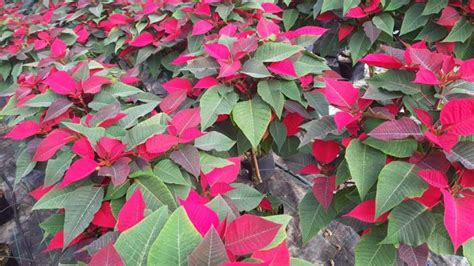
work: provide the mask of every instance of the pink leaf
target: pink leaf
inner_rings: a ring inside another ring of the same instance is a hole
[[[5,137],[8,138],[15,140],[21,140],[32,136],[38,134],[41,130],[41,128],[38,122],[32,120],[28,120],[20,123],[15,126]]]
[[[274,73],[277,74],[285,76],[297,77],[298,76],[295,69],[293,62],[289,59],[285,59],[285,60],[278,62],[271,63],[267,68]]]
[[[450,185],[448,185],[448,180],[445,174],[437,170],[431,169],[424,169],[419,171],[418,170],[417,174],[422,177],[425,182],[426,182],[430,185],[439,188],[446,188]]]
[[[110,202],[103,202],[100,208],[95,214],[93,219],[91,223],[98,226],[103,227],[110,228],[114,228],[116,223],[116,220],[113,214],[110,206]]]
[[[204,47],[205,51],[212,57],[219,60],[226,60],[231,58],[231,54],[229,48],[226,46],[222,44],[218,43],[214,43],[212,44],[205,44]]]
[[[66,43],[59,38],[56,38],[53,42],[51,46],[51,55],[50,53],[51,58],[56,59],[60,59],[64,57],[66,52],[67,47]]]
[[[388,121],[383,123],[371,131],[368,135],[374,138],[382,140],[389,140],[404,139],[413,136],[418,139],[422,137],[422,133],[417,123],[410,118],[404,117],[398,120]]]
[[[303,122],[305,120],[303,116],[296,112],[292,112],[285,115],[282,121],[284,125],[285,124],[287,132],[287,136],[293,136],[299,133],[300,131],[300,126]]]
[[[220,84],[219,83],[214,77],[209,76],[201,79],[195,84],[193,88],[198,89],[207,89]]]
[[[63,180],[60,185],[60,187],[64,187],[74,182],[79,181],[85,178],[94,172],[95,172],[98,165],[98,163],[91,159],[85,158],[81,158],[72,163],[68,170],[66,172]]]
[[[66,113],[73,104],[73,103],[66,99],[62,98],[58,99],[56,99],[49,107],[44,117],[43,123],[54,119],[57,118]]]
[[[218,183],[224,183],[229,184],[235,181],[240,171],[240,165],[241,167],[240,158],[238,157],[233,157],[233,158],[226,159],[232,163],[233,164],[220,168],[215,168],[210,172],[204,175],[209,185],[212,186]]]
[[[78,155],[82,158],[85,158],[94,159],[94,151],[90,143],[87,138],[83,137],[82,137],[74,143],[71,149],[74,153]]]
[[[312,153],[314,157],[317,161],[322,163],[324,164],[328,164],[334,161],[339,153],[340,151],[339,145],[334,141],[315,140],[312,147]]]
[[[279,27],[280,26],[276,25],[273,21],[267,19],[262,16],[259,21],[256,27],[257,32],[260,37],[262,38],[266,38],[274,34],[276,35],[280,32]]]
[[[351,113],[345,112],[337,112],[334,117],[334,119],[337,129],[339,132],[347,126],[356,121],[361,117],[357,116],[353,116]]]
[[[117,227],[119,232],[122,232],[132,227],[136,224],[140,222],[144,217],[145,203],[141,192],[138,187],[132,195],[123,206],[118,215],[118,220]]]
[[[325,78],[324,80],[326,84],[325,93],[327,99],[329,103],[337,106],[346,108],[350,110],[357,101],[359,97],[359,90],[354,87],[351,82],[344,81],[340,81],[333,79]]]
[[[40,186],[28,193],[36,200],[38,200],[41,198],[46,194],[52,189],[53,189],[55,185],[53,184],[54,185],[46,186]]]
[[[179,91],[184,90],[187,92],[192,90],[192,85],[190,80],[188,79],[182,78],[176,77],[178,78],[174,78],[162,84],[162,87],[169,93],[173,93]]]
[[[111,82],[108,78],[99,76],[92,76],[85,80],[82,84],[82,86],[83,92],[92,94],[96,94],[100,92],[102,86],[107,84],[111,84]]]
[[[61,95],[65,95],[72,94],[76,92],[76,83],[75,81],[68,72],[64,71],[57,71],[48,76],[44,82],[47,85],[56,93]]]
[[[449,192],[443,189],[442,192],[444,200],[444,223],[448,233],[454,246],[454,252],[456,252],[458,248],[468,240],[474,236],[474,226],[471,224],[474,220],[474,213],[472,210],[472,206],[474,206],[474,198],[467,196],[460,198],[456,198]]]
[[[195,227],[199,233],[204,237],[208,231],[212,227],[217,228],[219,224],[219,218],[213,210],[202,204],[198,204],[190,201],[180,201],[181,206],[183,206],[186,212],[188,217]]]
[[[33,161],[46,161],[52,157],[56,152],[71,140],[70,138],[71,134],[63,130],[57,129],[48,134],[48,136],[42,140],[38,146],[34,156],[33,157]]]
[[[152,137],[146,141],[146,148],[147,152],[152,153],[162,153],[167,151],[170,149],[174,146],[178,144],[179,140],[177,137],[171,135],[161,134],[157,134]]]
[[[173,118],[170,122],[174,129],[170,130],[171,134],[180,136],[179,135],[183,134],[184,131],[188,129],[197,127],[201,121],[200,113],[199,108],[190,108],[192,109],[187,109],[179,111]]]
[[[333,193],[336,188],[336,178],[335,176],[325,177],[320,176],[313,179],[313,184],[312,191],[314,196],[321,205],[323,208],[327,210],[331,204],[334,195]]]
[[[131,46],[136,47],[142,47],[146,46],[150,44],[154,41],[153,35],[151,33],[147,32],[143,32],[132,41],[128,44]]]
[[[225,233],[225,245],[227,249],[235,255],[243,255],[252,253],[265,247],[272,242],[281,227],[281,225],[253,215],[245,214],[244,215],[234,220],[229,224]]]
[[[426,191],[419,197],[413,198],[412,199],[422,204],[428,208],[431,209],[440,203],[442,194],[441,193],[440,189],[436,187],[434,187],[430,185]]]
[[[291,265],[290,262],[290,256],[286,241],[283,241],[282,243],[275,247],[271,249],[258,251],[253,254],[252,258],[260,259],[264,261],[265,265],[273,266],[277,266],[279,265],[284,266]]]
[[[101,137],[97,143],[96,147],[96,151],[99,156],[103,159],[111,161],[115,161],[117,159],[122,155],[126,145],[124,144],[119,140],[107,137]]]
[[[402,67],[404,65],[397,58],[384,54],[370,54],[359,60],[361,62],[365,63],[369,65],[374,66],[390,69],[397,69]]]
[[[338,33],[338,40],[341,41],[345,39],[355,28],[354,26],[350,25],[344,25],[340,27]]]
[[[328,29],[320,27],[314,26],[305,26],[297,29],[294,32],[298,38],[299,37],[305,35],[314,35],[318,36],[323,35],[326,31],[327,33]]]
[[[169,94],[161,101],[159,106],[161,110],[167,114],[170,114],[176,111],[181,104],[186,100],[187,92],[184,90],[180,90]]]
[[[343,216],[346,217],[350,217],[369,223],[380,223],[386,221],[388,217],[388,213],[383,214],[377,219],[375,219],[375,208],[376,204],[374,199],[373,199],[362,202],[358,205],[351,211]]]
[[[202,133],[198,128],[189,128],[185,130],[184,131],[179,137],[179,143],[187,143],[196,139],[204,135],[203,131]]]
[[[121,266],[125,265],[123,262],[121,257],[114,247],[113,243],[110,243],[104,247],[92,256],[91,260],[88,265],[95,266],[93,265],[108,266]]]
[[[193,27],[192,34],[193,35],[200,35],[204,34],[208,32],[213,28],[213,24],[205,20],[200,20],[196,22],[195,23]]]
[[[437,135],[430,131],[426,131],[428,132],[425,132],[425,137],[430,141],[434,143],[440,147],[445,151],[449,153],[453,147],[457,144],[458,140],[458,136],[453,134],[449,134]]]
[[[433,85],[437,85],[441,84],[441,83],[433,72],[424,68],[420,67],[421,68],[417,71],[415,81],[414,79],[413,83],[422,84]]]
[[[463,79],[470,82],[474,82],[474,59],[471,59],[464,61],[461,65],[458,71],[458,73],[462,79]]]
[[[426,111],[422,109],[415,108],[414,111],[417,117],[425,126],[430,127],[433,125],[433,121],[431,115]]]
[[[241,68],[241,64],[238,60],[231,63],[228,63],[224,61],[220,61],[218,62],[220,66],[219,78],[222,78],[231,76],[235,75],[240,68]]]
[[[446,6],[441,13],[441,14],[437,22],[436,23],[443,26],[451,27],[455,25],[456,23],[460,18],[460,16],[456,10],[456,9],[450,6]]]
[[[279,13],[284,11],[279,7],[276,5],[272,3],[268,3],[269,2],[265,3],[261,3],[263,4],[261,6],[266,13]]]
[[[114,25],[127,25],[128,23],[129,18],[126,15],[122,14],[117,13],[110,15],[108,19],[111,24]]]
[[[474,99],[470,98],[464,99],[451,99],[444,107],[441,111],[440,117],[441,123],[444,129],[453,134],[464,136],[466,136],[474,134]]]

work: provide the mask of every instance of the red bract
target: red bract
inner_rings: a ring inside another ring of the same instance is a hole
[[[356,206],[353,210],[343,216],[352,217],[362,221],[370,223],[378,223],[386,221],[388,216],[388,213],[382,215],[376,219],[375,218],[375,200],[368,200],[363,202]]]
[[[118,214],[118,218],[117,227],[120,233],[132,227],[139,222],[144,218],[145,203],[141,191],[137,188],[132,195],[123,206]]]
[[[229,224],[226,230],[225,237],[225,246],[233,255],[243,255],[252,253],[261,249],[271,243],[281,226],[280,224],[277,224],[255,216],[246,214],[236,219]]]

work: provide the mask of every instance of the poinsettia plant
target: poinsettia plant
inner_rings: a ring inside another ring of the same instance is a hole
[[[47,243],[46,251],[68,250],[66,261],[78,261],[96,265],[174,265],[178,264],[201,265],[304,265],[305,261],[290,256],[285,229],[293,217],[283,214],[279,200],[254,188],[242,173],[241,161],[250,161],[257,183],[261,182],[257,156],[271,152],[302,167],[294,170],[312,182],[312,187],[299,204],[299,225],[304,245],[334,219],[349,224],[362,223],[361,239],[355,249],[356,265],[394,265],[397,257],[409,264],[426,261],[429,251],[438,254],[461,254],[471,259],[474,253],[473,196],[474,64],[471,51],[473,1],[220,1],[125,1],[55,1],[23,6],[21,2],[9,4],[1,2],[0,31],[0,93],[8,99],[0,114],[13,129],[5,136],[18,143],[16,184],[36,168],[45,171],[45,183],[30,194],[37,199],[34,210],[51,209],[58,210],[41,224]],[[338,55],[351,56],[352,64],[368,64],[368,76],[359,82],[331,69],[323,57]]]

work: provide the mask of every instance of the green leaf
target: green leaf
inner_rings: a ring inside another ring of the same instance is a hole
[[[263,62],[278,62],[288,58],[293,55],[299,52],[304,50],[304,48],[300,46],[297,46],[286,43],[282,43],[267,42],[258,48],[255,53],[255,59],[259,60]]]
[[[472,266],[474,263],[474,239],[471,239],[469,240],[463,244],[463,257],[464,255]]]
[[[164,205],[167,205],[172,212],[177,206],[174,198],[171,192],[165,184],[158,177],[154,176],[144,176],[133,179],[141,188],[145,202],[146,202],[149,209],[155,210]]]
[[[335,135],[339,134],[335,124],[333,116],[323,116],[321,119],[313,120],[300,126],[302,128],[306,131],[306,133],[303,138],[299,147],[301,147],[309,143],[315,139],[324,139],[330,134],[335,134]]]
[[[221,4],[216,7],[216,11],[223,20],[225,22],[226,22],[228,17],[231,13],[234,8],[234,5],[232,4],[229,5]]]
[[[111,86],[109,90],[111,94],[115,97],[125,97],[132,96],[132,95],[144,93],[143,91],[133,86],[120,82],[117,82],[112,85]]]
[[[56,187],[52,189],[35,203],[32,209],[32,210],[49,209],[57,209],[64,208],[66,202],[68,198],[70,193],[76,189],[77,188],[73,185],[75,184],[59,189]]]
[[[366,35],[364,31],[357,31],[356,33],[352,35],[349,41],[349,46],[351,53],[351,57],[353,65],[357,63],[359,59],[363,56],[368,52],[372,45],[371,41],[370,40]]]
[[[162,160],[154,167],[153,172],[154,174],[166,183],[173,184],[185,185],[189,185],[189,182],[185,180],[185,179],[178,165],[175,164],[175,163],[168,159],[163,159],[165,160]]]
[[[435,227],[433,231],[430,235],[427,242],[430,251],[436,254],[441,255],[450,255],[454,254],[454,248],[450,238],[447,232],[444,224],[442,215],[436,215],[435,219],[436,223]]]
[[[422,88],[422,85],[412,83],[415,79],[415,73],[410,72],[406,71],[395,70],[391,69],[383,73],[370,78],[367,81],[369,85],[379,88],[385,89],[389,91],[400,91],[405,94],[412,95],[420,92]]]
[[[287,215],[283,214],[281,215],[277,215],[267,216],[263,217],[263,218],[272,222],[277,223],[282,225],[271,243],[264,248],[264,250],[267,250],[273,248],[277,246],[287,239],[287,236],[286,229],[288,225],[292,218],[290,215]]]
[[[269,128],[270,134],[271,134],[274,141],[278,148],[278,150],[282,150],[281,149],[286,140],[287,136],[287,130],[285,125],[279,121],[275,120],[270,124]]]
[[[127,109],[122,112],[126,115],[119,121],[118,125],[123,128],[127,129],[137,124],[138,118],[139,118],[148,114],[154,110],[154,108],[159,104],[156,102],[151,102],[153,103],[149,103],[136,106]]]
[[[240,102],[235,105],[232,111],[232,116],[237,126],[241,129],[243,133],[250,142],[254,148],[258,146],[267,128],[271,118],[271,111],[267,104],[263,103],[260,99],[256,98],[246,101]]]
[[[245,74],[254,78],[265,78],[270,77],[272,76],[265,66],[262,61],[251,58],[244,63],[240,72]]]
[[[70,198],[64,204],[65,212],[64,235],[64,249],[68,246],[70,242],[87,228],[92,220],[95,214],[99,209],[102,203],[104,192],[102,188],[98,187],[86,186],[88,187],[81,187],[70,193]]]
[[[290,99],[298,102],[302,104],[300,105],[306,106],[306,103],[304,103],[301,97],[301,91],[298,87],[294,81],[280,81],[279,84],[279,89],[286,97]]]
[[[409,2],[410,4],[410,0],[390,0],[388,5],[383,9],[386,11],[393,11],[398,9],[403,6],[408,4]]]
[[[209,132],[203,136],[196,139],[194,143],[194,146],[199,149],[203,150],[208,151],[214,150],[219,152],[226,151],[230,150],[235,144],[236,142],[225,135],[219,132],[215,131],[210,131],[212,132]]]
[[[343,3],[343,16],[345,16],[349,10],[359,5],[360,4],[360,0],[344,0]]]
[[[311,262],[298,258],[291,257],[290,260],[290,265],[293,266],[313,266],[315,265],[320,266],[319,264],[315,264]]]
[[[33,170],[36,165],[36,161],[32,161],[32,157],[29,152],[27,148],[24,148],[20,153],[16,159],[16,163],[15,178],[14,185],[16,185],[20,183],[21,179],[27,175]]]
[[[457,161],[464,165],[467,169],[474,169],[474,152],[472,152],[474,148],[474,142],[470,141],[466,142],[459,142],[451,151],[451,153],[445,153],[446,157],[449,161],[453,162]]]
[[[201,242],[202,238],[193,225],[186,214],[184,208],[180,207],[172,214],[164,226],[157,238],[151,246],[148,257],[148,265],[161,265],[166,266],[171,265],[184,266],[188,266],[188,257],[199,243]]]
[[[200,107],[201,125],[201,129],[204,130],[211,126],[217,119],[217,116],[221,114],[230,114],[234,105],[236,104],[239,98],[238,94],[234,92],[232,87],[218,86],[214,86],[204,92],[200,99]]]
[[[52,103],[58,99],[63,98],[63,97],[57,94],[56,94],[50,90],[47,90],[47,91],[41,94],[39,94],[27,101],[24,105],[30,107],[49,107]]]
[[[404,158],[409,157],[416,151],[418,146],[418,142],[414,139],[393,140],[389,141],[385,141],[376,139],[369,137],[363,142],[367,145],[371,146],[371,147],[381,151],[388,155],[400,158]]]
[[[144,121],[139,123],[128,131],[127,132],[122,142],[127,145],[127,150],[131,150],[137,146],[146,142],[150,138],[154,135],[162,133],[166,130],[167,124],[167,117],[162,113],[160,113]]]
[[[445,42],[459,42],[463,43],[471,36],[474,29],[474,27],[471,22],[464,17],[461,17],[456,23],[449,33],[447,37],[442,41]]]
[[[394,20],[392,16],[386,13],[382,13],[382,14],[373,17],[372,21],[377,28],[383,31],[391,36],[393,35],[394,25]]]
[[[204,174],[206,174],[210,172],[216,168],[222,168],[226,166],[232,165],[233,163],[228,160],[219,157],[213,156],[209,154],[204,152],[200,152],[199,155],[201,169]]]
[[[386,238],[380,244],[392,244],[403,243],[415,247],[425,242],[433,231],[436,224],[432,216],[427,210],[425,206],[415,201],[411,200],[403,203],[391,211],[388,221],[388,230]]]
[[[345,158],[347,162],[349,170],[359,192],[361,199],[364,199],[370,189],[376,182],[380,172],[385,165],[386,158],[385,154],[362,143],[357,139],[352,140],[347,148]]]
[[[397,255],[397,251],[394,245],[388,244],[379,244],[385,235],[383,231],[378,228],[373,230],[368,234],[363,236],[357,244],[355,248],[355,266],[382,266],[389,265],[391,266],[395,264],[395,260]]]
[[[54,214],[50,216],[45,220],[39,224],[39,225],[43,231],[44,230],[48,235],[53,235],[63,229],[64,225],[64,214]]]
[[[324,0],[322,1],[321,12],[322,13],[323,13],[327,11],[342,9],[343,7],[343,3],[342,1]]]
[[[336,216],[336,212],[331,205],[328,210],[325,210],[317,201],[314,197],[312,191],[309,191],[304,197],[300,203],[298,207],[299,213],[301,234],[302,234],[303,243],[308,243],[320,230],[328,225]]]
[[[206,206],[212,209],[218,216],[220,221],[226,218],[229,223],[235,219],[239,214],[237,209],[233,203],[228,200],[225,199],[220,195],[215,196],[210,202],[206,204]]]
[[[147,255],[150,248],[164,226],[168,218],[168,208],[164,206],[145,217],[142,221],[131,228],[121,233],[114,245],[117,251],[121,255],[123,262],[127,265],[146,265]]]
[[[438,13],[446,7],[449,1],[450,0],[428,0],[427,3],[424,8],[422,14],[424,16]]]
[[[404,16],[404,18],[401,26],[400,35],[403,35],[411,32],[424,26],[428,22],[429,16],[423,16],[422,14],[424,7],[424,5],[420,4],[414,4],[407,10]],[[393,2],[395,1],[390,1]]]
[[[281,83],[277,80],[263,80],[258,83],[257,87],[258,87],[257,91],[264,101],[270,105],[274,110],[278,118],[280,118],[284,107],[285,99],[283,95],[280,91]]]
[[[282,16],[283,22],[284,27],[287,31],[291,29],[295,23],[298,18],[299,14],[299,12],[295,9],[285,9]]]
[[[376,194],[376,217],[378,217],[382,214],[388,211],[402,202],[406,197],[416,197],[421,196],[428,186],[415,172],[415,165],[400,161],[393,161],[382,169],[379,175]]]
[[[233,190],[226,193],[225,195],[230,198],[237,207],[239,211],[250,211],[257,207],[260,203],[264,196],[258,191],[251,187],[247,185],[240,185]]]
[[[313,74],[318,75],[322,73],[324,71],[329,69],[324,59],[319,57],[316,55],[312,53],[305,51],[304,50],[301,57],[294,63],[295,69],[298,75],[299,76],[303,76],[309,74]]]
[[[428,42],[434,42],[438,41],[442,39],[447,35],[448,31],[445,27],[442,26],[432,22],[428,22],[419,33],[416,37],[415,40],[424,40]]]
[[[94,147],[98,140],[104,136],[105,136],[105,128],[99,127],[88,127],[84,126],[81,124],[72,123],[68,122],[62,122],[62,124],[72,130],[85,136],[90,142]]]
[[[47,186],[51,185],[61,180],[61,179],[64,175],[65,172],[69,167],[75,155],[71,152],[67,151],[69,152],[61,152],[55,159],[51,159],[47,161],[47,164],[45,174],[45,178],[44,185]]]

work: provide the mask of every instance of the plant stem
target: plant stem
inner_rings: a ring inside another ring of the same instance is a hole
[[[263,182],[260,173],[260,171],[257,159],[256,154],[253,148],[250,151],[252,160],[253,170],[254,168],[255,177],[256,177],[254,181],[256,184],[260,184]]]

